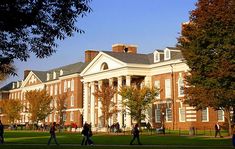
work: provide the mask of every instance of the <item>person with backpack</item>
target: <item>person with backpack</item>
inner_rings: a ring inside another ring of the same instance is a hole
[[[53,122],[53,123],[50,129],[50,135],[51,135],[48,141],[48,145],[50,145],[51,139],[54,139],[55,142],[58,146],[59,144],[56,138],[56,132],[55,134],[56,128],[56,122]]]
[[[132,130],[133,139],[131,140],[130,145],[133,145],[134,140],[137,139],[139,145],[143,145],[140,143],[139,135],[139,131],[140,133],[138,124],[136,124]]]

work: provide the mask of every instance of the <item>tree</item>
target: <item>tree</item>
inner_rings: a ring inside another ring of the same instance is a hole
[[[23,106],[22,105],[20,101],[21,100],[13,99],[4,99],[0,101],[0,106],[2,110],[2,113],[6,114],[8,119],[9,119],[10,123],[15,123],[15,121],[20,119],[20,113],[22,109]]]
[[[155,95],[156,97],[158,94],[158,90],[154,88],[150,88],[145,86],[140,88],[132,86],[124,86],[120,88],[119,94],[123,97],[122,102],[123,106],[128,110],[131,117],[132,118],[137,121],[138,124],[140,124],[142,119],[144,119],[146,115],[145,114],[145,110],[149,108],[152,103],[155,99]]]
[[[66,100],[68,96],[67,92],[65,93],[59,94],[56,101],[56,105],[57,105],[56,109],[58,113],[59,117],[59,122],[60,126],[62,126],[63,128],[64,124],[64,114],[66,114],[66,111],[65,111],[67,107],[66,104]],[[60,128],[59,131],[61,131]]]
[[[12,62],[14,59],[18,59],[22,61],[26,61],[30,57],[30,53],[34,53],[38,58],[42,58],[50,56],[51,54],[55,52],[55,48],[57,47],[56,40],[64,40],[66,36],[72,36],[73,32],[77,32],[81,33],[85,32],[76,27],[75,23],[78,17],[83,17],[92,10],[88,5],[91,0],[68,0],[64,1],[54,0],[37,0],[33,1],[25,0],[1,0],[0,3],[0,63],[1,67],[6,64],[3,59],[7,59]],[[14,70],[10,70],[12,71],[6,73],[10,74],[14,73]]]
[[[0,81],[4,80],[10,75],[14,76],[16,75],[15,70],[15,68],[12,61],[9,59],[5,58],[1,58],[1,55],[0,58]]]
[[[115,104],[112,100],[114,96],[115,92],[116,94],[116,89],[112,87],[104,85],[101,85],[100,89],[96,89],[94,93],[93,94],[101,103],[101,109],[103,116],[103,120],[102,124],[103,126],[107,126],[108,125],[108,121],[109,119],[113,114],[118,112],[117,108],[116,103]]]
[[[34,123],[38,124],[39,121],[43,121],[52,111],[54,109],[50,107],[50,103],[52,102],[52,97],[45,91],[47,90],[33,90],[31,91],[27,91],[25,95],[26,100],[29,102],[29,108],[28,110],[31,115],[30,118],[30,120]]]
[[[230,129],[230,112],[233,108],[235,114],[235,39],[235,0],[199,0],[195,10],[191,11],[189,23],[183,24],[181,36],[178,40],[178,47],[182,49],[183,55],[190,69],[190,74],[186,79],[188,86],[185,90],[186,95],[188,100],[187,101],[190,105],[194,106],[198,109],[202,109],[206,107],[211,107],[216,110],[220,109],[224,110],[227,116]]]

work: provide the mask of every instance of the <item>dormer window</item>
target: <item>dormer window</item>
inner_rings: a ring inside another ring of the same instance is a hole
[[[53,75],[53,79],[56,79],[56,72],[54,70]]]
[[[50,80],[50,75],[51,74],[47,73],[47,81]]]
[[[154,63],[157,62],[161,61],[160,60],[160,53],[157,51],[155,51],[154,54]]]
[[[64,75],[63,74],[63,70],[61,68],[60,72],[60,76]]]
[[[164,52],[164,60],[169,60],[170,58],[170,50],[168,49],[167,48]]]

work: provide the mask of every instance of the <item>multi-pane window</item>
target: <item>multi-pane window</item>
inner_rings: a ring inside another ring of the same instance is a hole
[[[160,104],[158,104],[156,105],[155,114],[155,121],[156,123],[160,123],[161,121],[161,111],[160,107],[161,109]]]
[[[64,84],[64,92],[68,91],[67,90],[67,81],[65,79]]]
[[[74,95],[72,94],[70,99],[71,103],[71,107],[75,106],[74,105]]]
[[[50,95],[53,95],[53,86],[51,84],[50,89]]]
[[[158,80],[157,79],[154,83],[154,87],[158,89],[160,89],[160,81]],[[160,99],[160,91],[159,94],[155,97],[158,99]]]
[[[58,86],[59,85],[55,84],[54,89],[54,94],[57,95],[58,90]]]
[[[165,98],[171,98],[171,80],[170,79],[166,79],[165,82]]]
[[[208,117],[208,108],[206,108],[202,110],[202,121],[206,121],[207,122],[209,118]]]
[[[224,111],[222,110],[218,110],[217,113],[218,117],[218,121],[224,121]]]
[[[166,112],[166,120],[167,122],[171,122],[172,120],[172,112],[171,103],[167,103]]]
[[[163,51],[166,52],[164,54],[164,58],[165,60],[169,60],[170,58],[170,51],[168,50]]]
[[[71,91],[74,91],[74,79],[72,79],[71,82]]]
[[[70,121],[74,121],[74,112],[72,110],[70,113]]]
[[[160,60],[160,55],[158,51],[155,51],[154,54],[154,62],[159,62]]]
[[[184,108],[181,101],[179,111],[179,121],[181,122],[185,122],[186,119],[185,114],[186,116],[186,111],[185,106]]]
[[[178,96],[184,96],[184,82],[182,77],[181,76],[178,80]]]
[[[68,84],[68,88],[72,87],[71,86],[71,81],[69,79]]]

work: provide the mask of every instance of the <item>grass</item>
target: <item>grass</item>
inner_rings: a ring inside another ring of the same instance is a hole
[[[232,148],[231,141],[230,137],[223,138],[219,138],[200,136],[193,137],[191,136],[179,136],[174,134],[160,135],[155,135],[157,134],[150,135],[150,133],[143,133],[140,137],[141,141],[145,146],[129,146],[129,143],[132,137],[129,133],[124,135],[122,134],[116,135],[118,134],[103,134],[101,133],[95,134],[92,138],[96,145],[97,146],[80,146],[80,144],[82,137],[80,133],[57,133],[57,137],[58,141],[61,145],[59,147],[54,145],[53,140],[51,146],[47,146],[46,144],[49,138],[49,133],[47,132],[18,131],[6,131],[4,135],[6,144],[2,145],[0,143],[0,148],[7,149],[21,149],[25,148],[30,149],[36,149],[47,148],[54,149],[52,148],[61,149],[77,149],[88,148],[107,149],[128,148],[128,149],[145,148],[151,149],[152,148],[211,148]]]

